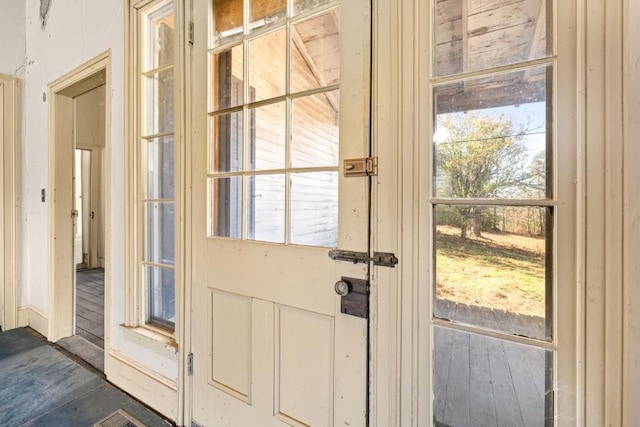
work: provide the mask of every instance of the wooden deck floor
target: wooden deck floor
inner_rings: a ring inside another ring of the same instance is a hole
[[[543,349],[443,327],[435,327],[434,336],[434,420],[437,427],[545,426],[546,384],[546,367],[545,358],[551,354]],[[456,309],[459,315],[465,309],[459,305]],[[531,325],[539,331],[540,324]],[[485,318],[486,314],[476,313]]]
[[[88,269],[76,271],[76,334],[104,349],[104,269]]]

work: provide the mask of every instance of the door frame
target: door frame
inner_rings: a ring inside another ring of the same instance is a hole
[[[111,157],[110,130],[110,52],[106,51],[69,72],[48,85],[49,118],[48,127],[49,148],[48,177],[49,187],[45,196],[49,201],[49,311],[48,340],[53,342],[75,334],[75,265],[72,251],[74,238],[70,216],[73,205],[72,173],[75,144],[73,136],[73,98],[94,88],[105,85],[105,145],[104,149],[107,167],[103,174],[106,184],[111,182],[111,169],[108,161]],[[104,197],[105,203],[105,230],[110,230],[111,185],[106,185]],[[105,297],[105,348],[109,348],[110,299]],[[111,286],[110,260],[108,255],[105,260],[105,295],[109,295]],[[108,231],[105,236],[105,254],[110,253],[111,237]]]
[[[429,266],[431,261],[429,237],[416,242],[415,238],[430,219],[430,205],[420,193],[430,178],[420,164],[431,131],[428,118],[432,107],[428,81],[419,73],[429,69],[431,58],[429,12],[431,5],[417,0],[399,0],[395,5],[387,0],[372,0],[374,4],[373,31],[373,156],[378,156],[379,177],[373,181],[373,251],[395,251],[400,261],[395,270],[373,267],[371,298],[372,363],[371,426],[401,425],[406,426],[431,425],[432,375],[431,350],[430,314],[432,310]],[[600,406],[587,408],[586,399],[593,399],[595,405],[605,406],[604,388],[585,388],[588,375],[600,382],[604,379],[598,357],[585,368],[588,352],[613,355],[616,360],[618,348],[608,350],[603,332],[604,304],[594,308],[593,328],[587,333],[584,323],[586,309],[585,262],[586,230],[584,198],[586,193],[585,156],[588,143],[584,127],[587,122],[601,122],[597,114],[588,117],[585,107],[585,91],[571,92],[560,89],[575,107],[575,128],[563,132],[575,136],[576,164],[578,175],[575,224],[569,234],[573,236],[576,250],[575,278],[562,289],[562,299],[575,298],[575,307],[559,326],[565,338],[570,335],[569,350],[558,360],[576,395],[559,396],[558,400],[569,422],[583,423],[601,411]],[[576,21],[576,41],[557,48],[575,58],[576,88],[584,88],[588,69],[584,62],[587,46],[602,48],[604,26],[587,40],[585,6],[577,5],[576,16],[570,17],[560,15],[557,19],[571,18]],[[605,65],[599,54],[591,55],[591,68],[604,72]],[[604,23],[605,12],[595,10],[589,24]],[[598,89],[590,101],[606,109]],[[600,162],[590,171],[605,175],[604,163]],[[606,253],[606,249],[592,237],[594,251]],[[604,300],[604,279],[594,293]],[[598,73],[593,80],[593,85],[601,85],[604,80]],[[614,377],[609,391],[617,390],[619,378]],[[588,1],[589,9],[596,9],[595,2]],[[570,29],[558,27],[566,37]],[[614,80],[620,77],[619,69],[615,68]],[[616,401],[608,402],[610,410],[616,406]],[[593,205],[600,204],[603,200],[594,198]],[[611,312],[621,312],[621,307],[615,306]],[[599,265],[586,271],[598,272]],[[589,337],[592,342],[590,347],[584,343]],[[607,292],[619,296],[618,289]],[[614,361],[612,371],[620,367]],[[594,160],[605,158],[596,154]],[[594,222],[603,221],[599,215]]]
[[[0,73],[0,101],[2,105],[0,121],[0,162],[3,166],[3,171],[0,175],[0,190],[2,195],[0,199],[0,240],[2,244],[0,259],[0,276],[5,284],[0,288],[0,303],[4,308],[0,322],[3,330],[13,329],[18,326],[17,313],[17,227],[18,176],[19,168],[17,161],[17,155],[19,136],[19,82],[17,78]]]

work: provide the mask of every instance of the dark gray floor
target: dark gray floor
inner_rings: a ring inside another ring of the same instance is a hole
[[[102,373],[104,372],[104,350],[96,345],[77,335],[64,338],[55,343],[61,347],[80,358]]]
[[[107,382],[100,376],[81,365],[51,346],[34,332],[25,328],[19,328],[0,333],[0,426],[6,427],[21,426],[57,426],[90,427],[118,409],[122,409],[147,426],[165,426],[172,425],[147,408]]]
[[[104,269],[86,269],[76,271],[76,334],[101,348],[104,348]]]

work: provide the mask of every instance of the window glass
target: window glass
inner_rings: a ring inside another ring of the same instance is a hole
[[[433,97],[432,176],[429,198],[433,207],[431,223],[433,297],[433,405],[435,425],[459,426],[490,425],[553,425],[553,371],[555,352],[547,348],[554,338],[554,216],[559,208],[553,198],[553,79],[555,60],[551,55],[551,0],[432,0],[433,22],[431,84]]]
[[[284,168],[285,162],[285,153],[286,107],[284,102],[279,103],[271,104],[249,110],[249,114],[253,115],[254,119],[249,130],[250,139],[248,169],[262,170],[267,169],[279,169]]]
[[[215,172],[232,172],[242,170],[243,130],[243,111],[238,111],[216,115],[211,118],[211,136],[212,140],[211,159],[211,169]]]
[[[267,175],[248,176],[248,186],[251,198],[248,208],[248,239],[278,243],[284,243],[285,215],[285,176],[282,174],[267,174]]]
[[[153,266],[147,266],[145,269],[145,277],[149,288],[148,296],[149,300],[148,302],[149,322],[162,326],[174,327],[175,321],[175,270]]]
[[[291,163],[292,167],[337,166],[339,161],[339,91],[333,91],[304,97],[297,98],[292,101],[292,126],[291,149]]]
[[[329,4],[335,0],[293,0],[294,7],[293,10],[295,14],[304,13]]]
[[[174,148],[174,135],[170,135],[163,137],[146,140],[147,174],[146,179],[147,199],[173,199],[175,188],[175,178],[174,163],[175,157]]]
[[[550,107],[546,98],[548,66],[442,85],[435,88],[436,115],[434,136],[435,178],[434,191],[437,197],[470,198],[505,198],[538,199],[547,197],[547,176],[548,116]]]
[[[435,326],[434,331],[434,384],[433,417],[435,426],[458,426],[463,427],[496,425],[513,426],[538,426],[553,425],[552,393],[551,368],[553,364],[553,352],[538,347],[515,343],[467,332]]]
[[[149,14],[146,21],[147,29],[146,33],[147,39],[147,48],[144,57],[144,72],[173,64],[174,58],[174,20],[173,7],[171,3],[166,3]]]
[[[243,45],[238,45],[231,48],[220,51],[212,55],[212,62],[211,66],[212,78],[212,87],[213,111],[242,105],[243,101],[243,74],[244,58],[243,54],[244,50]]]
[[[549,220],[551,212],[548,208],[523,206],[437,205],[434,212],[436,230],[435,235],[436,298],[434,308],[434,315],[440,318],[512,334],[541,339],[549,338],[547,327],[548,274],[547,255]]]
[[[547,19],[547,0],[492,1],[480,0],[434,0],[435,10],[434,35],[435,76],[445,76],[495,67],[544,57],[549,54],[549,43]]]
[[[295,23],[291,31],[292,55],[292,92],[298,92],[304,90],[336,84],[339,82],[340,70],[340,58],[339,15],[335,9],[326,13]]]
[[[286,29],[281,29],[248,41],[249,56],[249,75],[248,81],[250,86],[255,92],[255,101],[265,100],[284,95],[286,91],[286,60],[287,56],[286,41]]]
[[[164,1],[150,4],[141,14],[144,30],[138,36],[141,41],[137,62],[142,64],[138,70],[141,120],[137,130],[141,143],[136,145],[137,167],[141,172],[142,185],[135,186],[137,194],[136,209],[142,210],[134,216],[138,222],[136,227],[139,231],[137,242],[137,251],[142,254],[141,262],[144,273],[142,286],[146,295],[143,322],[173,330],[175,319],[175,264],[176,214],[175,197],[176,181],[175,148],[174,51],[175,43],[173,1]]]
[[[145,261],[158,264],[170,265],[174,265],[175,261],[175,254],[174,250],[175,244],[175,207],[173,202],[152,202],[146,204],[146,222],[145,227],[147,231],[147,241],[145,253]]]
[[[174,124],[174,77],[173,68],[163,70],[153,73],[152,75],[143,77],[143,98],[145,102],[144,107],[145,112],[144,117],[145,124],[143,130],[143,136],[172,132]]]
[[[211,211],[209,216],[213,219],[210,227],[212,236],[234,238],[238,239],[242,237],[242,177],[237,176],[231,177],[222,177],[209,180],[209,191],[211,203]]]
[[[340,97],[338,88],[340,71],[339,9],[334,2],[289,2],[282,0],[251,0],[245,3],[249,6],[248,20],[231,36],[231,23],[241,4],[232,0],[214,0],[213,41],[211,45],[209,107],[210,126],[209,141],[209,229],[211,236],[281,243],[326,246],[335,246],[337,239],[338,200],[339,122]],[[237,40],[221,46],[220,31]]]
[[[297,173],[291,175],[291,242],[295,244],[332,247],[337,246],[338,228],[338,199],[337,195],[338,181],[338,172],[312,172],[310,173]]]
[[[286,17],[286,6],[287,0],[249,0],[250,6],[249,28],[253,31],[267,27],[277,25],[284,21]]]
[[[235,39],[243,37],[243,15],[244,9],[243,0],[215,0],[213,10],[213,19],[212,25],[214,45],[223,44]]]

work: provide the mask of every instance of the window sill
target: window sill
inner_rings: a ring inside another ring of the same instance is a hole
[[[138,335],[146,338],[154,342],[160,343],[166,347],[177,351],[178,345],[173,334],[169,332],[152,326],[152,325],[137,326],[133,326],[119,325],[124,329],[132,332]]]

